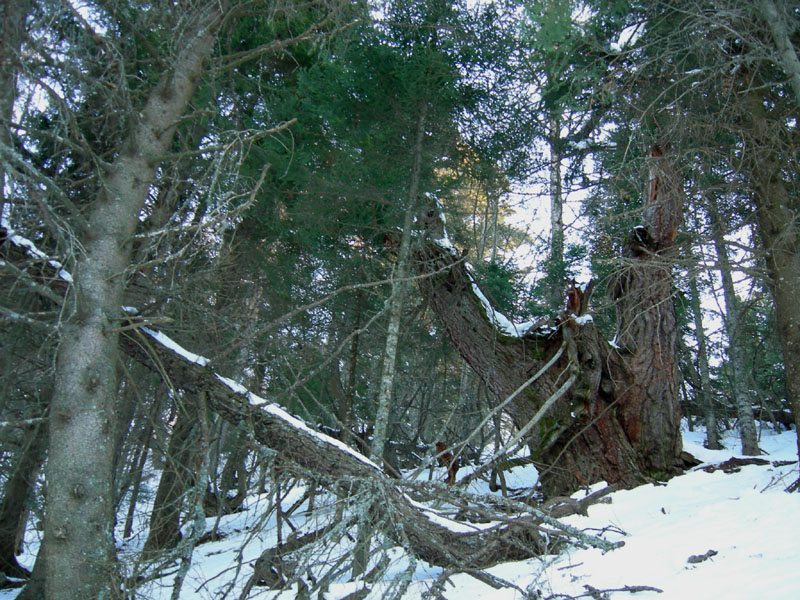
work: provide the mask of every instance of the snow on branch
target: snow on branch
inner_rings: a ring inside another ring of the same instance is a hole
[[[70,273],[64,269],[61,262],[51,258],[45,253],[38,249],[32,241],[16,232],[11,226],[5,216],[0,216],[0,227],[5,230],[5,240],[9,241],[16,246],[25,254],[36,260],[45,262],[55,271],[56,275],[68,283],[72,283],[72,277]]]
[[[469,262],[465,262],[465,268],[471,282],[471,290],[481,305],[489,322],[503,335],[509,337],[522,337],[538,323],[531,321],[516,324],[503,313],[495,308],[481,289],[474,275],[474,268]],[[441,204],[436,200],[438,212],[431,212],[426,221],[426,226],[433,238],[432,242],[454,258],[460,259],[461,255],[451,242],[446,227],[446,219]]]
[[[277,452],[280,458],[319,475],[322,485],[328,485],[332,491],[342,493],[351,486],[336,486],[336,482],[349,480],[357,485],[359,481],[381,487],[381,500],[374,509],[387,515],[386,522],[400,523],[400,528],[385,533],[411,549],[418,557],[433,564],[449,568],[483,568],[505,560],[519,560],[539,555],[551,550],[555,542],[576,542],[572,532],[554,530],[546,515],[526,506],[517,518],[483,527],[450,519],[413,500],[401,490],[404,483],[391,479],[372,461],[340,441],[316,431],[275,404],[271,404],[232,380],[214,372],[210,361],[184,348],[162,333],[141,327],[124,330],[120,338],[121,347],[125,352],[149,366],[158,365],[158,371],[167,376],[173,386],[191,394],[204,394],[207,406],[231,423],[246,428],[256,442]],[[608,551],[615,545],[598,538],[591,538],[590,544]]]

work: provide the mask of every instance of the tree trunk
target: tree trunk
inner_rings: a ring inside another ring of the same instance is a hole
[[[396,269],[392,282],[392,290],[389,302],[389,322],[384,352],[383,367],[378,396],[378,404],[372,448],[372,454],[378,461],[383,458],[394,380],[397,348],[399,340],[402,313],[409,284],[408,277],[410,270],[410,262],[412,230],[418,199],[421,171],[423,146],[425,135],[427,104],[423,102],[418,116],[412,160],[412,170],[409,183],[403,229],[397,261]]]
[[[779,137],[770,130],[763,100],[753,93],[748,93],[747,116],[755,145],[748,158],[760,235],[766,252],[766,264],[775,305],[777,331],[786,370],[786,390],[794,415],[796,432],[800,432],[800,317],[797,310],[797,300],[800,296],[800,228],[796,219],[800,209],[797,193],[790,193],[791,188],[783,178],[784,168],[796,175],[798,171],[796,152],[792,146],[785,150],[789,162],[778,160],[775,142]],[[778,63],[788,75],[795,96],[796,108],[800,108],[800,63],[782,15],[772,0],[761,0],[762,11],[778,50]],[[789,489],[800,490],[800,477]],[[800,434],[798,440],[798,456],[800,456]]]
[[[361,335],[358,330],[362,327],[362,314],[364,302],[364,293],[362,289],[356,290],[355,304],[350,326],[351,336],[347,369],[347,385],[343,397],[338,406],[338,417],[343,427],[342,438],[347,439],[347,433],[351,428],[357,381],[359,349]]]
[[[437,241],[444,235],[433,211],[429,215],[430,242],[420,247],[416,255],[418,270],[429,275],[419,283],[423,293],[445,326],[451,340],[500,403],[516,394],[505,407],[518,428],[524,428],[549,399],[557,399],[529,437],[530,452],[540,470],[540,481],[546,495],[559,495],[600,480],[629,486],[648,479],[670,475],[680,468],[681,439],[676,349],[676,322],[673,308],[670,253],[681,217],[682,195],[679,180],[663,161],[661,150],[653,149],[653,174],[645,204],[646,226],[634,229],[626,245],[625,264],[612,283],[612,295],[617,301],[619,349],[612,349],[598,335],[592,323],[578,324],[573,316],[562,312],[557,325],[528,330],[522,335],[511,335],[498,326],[476,291],[478,286],[458,254]],[[559,390],[570,373],[575,373],[576,381],[561,398]],[[531,376],[552,360],[553,364],[533,382]],[[580,317],[588,298],[572,311]]]
[[[31,0],[0,0],[0,146],[13,147],[10,125],[13,114],[13,109],[16,96],[16,73],[19,62],[20,51],[25,34],[26,18],[30,11]],[[6,187],[6,173],[4,161],[0,161],[0,215],[4,215]]]
[[[695,329],[695,335],[698,345],[698,366],[700,385],[698,390],[703,408],[707,435],[707,448],[714,450],[721,449],[717,427],[714,400],[711,389],[711,381],[708,360],[707,343],[702,316],[702,310],[699,291],[696,278],[691,276],[689,281],[690,289],[690,302],[693,314]]]
[[[538,555],[553,548],[560,541],[579,535],[582,541],[596,547],[611,549],[613,544],[580,533],[551,519],[535,509],[529,508],[525,519],[510,519],[491,529],[475,529],[471,527],[448,527],[438,515],[434,520],[404,493],[399,481],[386,477],[377,465],[339,441],[314,431],[303,423],[273,404],[268,405],[233,382],[220,377],[209,369],[175,352],[173,343],[168,347],[151,337],[145,345],[133,335],[121,336],[122,347],[129,355],[161,372],[165,370],[176,387],[204,392],[208,408],[221,416],[233,425],[246,425],[256,442],[277,451],[280,460],[294,463],[306,470],[317,473],[332,492],[346,494],[348,490],[365,482],[379,490],[379,500],[372,508],[375,520],[398,525],[390,527],[386,534],[415,553],[422,560],[447,568],[481,568],[507,560],[519,560]],[[547,533],[540,531],[539,526],[547,522]]]
[[[181,538],[179,528],[181,511],[185,494],[194,484],[196,476],[194,467],[196,462],[197,419],[193,406],[188,406],[181,398],[177,416],[173,429],[166,455],[165,465],[159,483],[151,514],[149,534],[142,551],[151,554],[163,549],[175,547]]]
[[[24,529],[25,525],[24,520],[28,512],[26,503],[30,500],[36,476],[43,460],[46,431],[45,426],[37,425],[29,433],[27,441],[21,450],[12,470],[5,483],[0,508],[0,572],[10,577],[27,578],[30,574],[26,569],[19,565],[16,559],[17,542],[20,525]]]
[[[127,269],[130,265],[130,241],[153,180],[158,159],[169,150],[175,125],[192,96],[201,67],[212,48],[219,16],[215,3],[195,14],[193,34],[177,46],[182,48],[141,111],[128,139],[121,145],[119,155],[104,175],[102,191],[86,212],[88,228],[81,233],[81,250],[73,273],[74,289],[64,305],[72,309],[64,321],[56,368],[55,389],[51,408],[49,448],[46,471],[47,501],[43,550],[47,554],[46,592],[47,598],[97,598],[114,593],[113,492],[114,434],[117,415],[117,368],[118,326]]]
[[[549,119],[549,137],[550,159],[549,163],[550,193],[550,213],[551,230],[550,255],[547,264],[548,277],[547,302],[548,308],[553,311],[558,311],[563,307],[564,301],[565,272],[564,255],[563,198],[561,164],[562,160],[561,143],[561,120],[556,113],[552,112]]]
[[[712,230],[712,235],[717,255],[725,305],[723,320],[728,341],[728,352],[731,392],[736,407],[743,455],[756,456],[760,455],[757,432],[752,407],[752,391],[747,388],[752,378],[747,371],[745,349],[742,344],[740,324],[740,320],[743,316],[733,283],[732,272],[719,213],[714,199],[711,199],[709,208]]]
[[[760,100],[756,99],[751,104],[749,114],[756,144],[748,166],[757,209],[756,214],[759,231],[766,254],[765,260],[774,301],[777,334],[782,351],[786,375],[786,390],[794,415],[796,431],[800,431],[800,314],[797,309],[797,303],[800,296],[800,228],[796,220],[800,209],[796,193],[792,195],[782,177],[783,169],[787,167],[779,162],[774,152],[764,107]],[[792,162],[791,169],[797,173],[797,162]],[[800,436],[798,436],[798,455],[800,455]]]
[[[775,62],[781,66],[789,79],[798,107],[800,107],[800,60],[797,55],[784,19],[784,15],[780,13],[773,0],[760,0],[760,14],[767,25],[777,48],[778,57]]]

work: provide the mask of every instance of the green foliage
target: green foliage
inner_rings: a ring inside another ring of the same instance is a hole
[[[524,295],[524,288],[523,273],[511,262],[503,264],[496,262],[487,262],[476,265],[476,270],[482,289],[495,307],[511,319],[523,316],[523,307],[519,304]]]

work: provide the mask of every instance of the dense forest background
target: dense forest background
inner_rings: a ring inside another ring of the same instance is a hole
[[[743,456],[759,456],[758,426],[787,430],[800,421],[800,164],[800,5],[794,2],[593,1],[285,0],[148,2],[8,0],[0,1],[0,345],[0,570],[25,598],[134,597],[139,586],[189,563],[192,549],[207,532],[191,524],[239,510],[250,493],[270,493],[281,524],[281,495],[302,479],[309,513],[320,495],[318,528],[280,533],[244,594],[291,583],[290,554],[350,534],[354,552],[322,569],[318,589],[335,579],[374,576],[387,538],[430,564],[475,571],[499,561],[535,555],[577,539],[553,519],[581,509],[558,499],[601,480],[619,488],[671,477],[693,462],[681,447],[680,422],[705,429],[707,448],[719,448],[721,432],[737,429]],[[535,525],[507,521],[499,531],[458,532],[421,515],[420,503],[438,499],[458,505],[459,520],[478,522],[525,508]],[[538,487],[511,491],[503,474],[518,465],[536,466]],[[466,479],[485,478],[497,494],[490,503],[457,491]],[[448,480],[422,485],[408,473],[438,464],[451,465]],[[17,562],[18,549],[33,539],[42,540],[33,573]],[[119,540],[144,535],[135,555],[118,553]]]

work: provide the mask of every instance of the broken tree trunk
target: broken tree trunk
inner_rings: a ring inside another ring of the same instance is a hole
[[[537,418],[527,437],[531,455],[540,470],[540,482],[546,496],[560,495],[598,481],[627,486],[679,472],[681,447],[676,347],[677,331],[673,307],[670,255],[681,216],[682,195],[678,178],[665,162],[662,150],[653,147],[651,179],[645,205],[645,225],[634,229],[623,252],[623,264],[610,289],[617,302],[618,328],[617,345],[603,341],[589,318],[584,317],[589,297],[579,298],[585,291],[575,288],[565,310],[549,321],[515,329],[492,309],[460,254],[448,242],[441,219],[434,211],[428,214],[427,240],[416,248],[417,272],[430,275],[419,280],[421,291],[439,317],[460,354],[483,380],[500,404],[513,396],[504,407],[520,431]],[[553,364],[537,377],[531,377],[555,358]],[[562,388],[571,376],[573,380],[566,391]],[[536,414],[546,406],[544,415]]]
[[[446,519],[412,500],[402,490],[399,482],[386,476],[376,464],[341,442],[313,430],[275,405],[267,403],[241,386],[214,373],[205,360],[191,355],[163,336],[147,330],[121,336],[121,347],[127,354],[166,375],[173,387],[195,393],[204,392],[208,408],[228,421],[249,431],[255,442],[276,452],[280,458],[316,474],[321,482],[327,482],[331,491],[351,487],[347,485],[332,485],[349,482],[357,487],[361,483],[380,486],[382,501],[375,504],[374,511],[385,513],[386,520],[402,526],[386,533],[408,548],[420,559],[445,568],[483,568],[506,560],[519,560],[544,553],[563,540],[594,545],[606,550],[613,548],[614,544],[590,537],[559,523],[544,513],[531,508],[523,515],[487,529],[477,529],[472,525]]]

